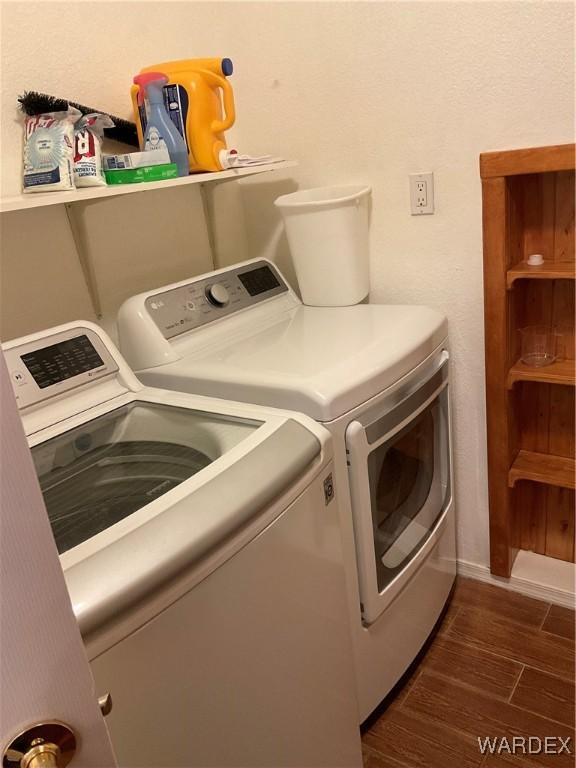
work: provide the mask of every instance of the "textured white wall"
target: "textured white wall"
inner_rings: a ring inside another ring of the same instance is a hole
[[[20,134],[10,125],[15,94],[27,87],[63,95],[128,116],[128,90],[131,77],[141,66],[165,59],[214,55],[231,56],[237,65],[233,81],[239,119],[233,135],[241,151],[270,151],[301,161],[295,177],[302,186],[368,181],[373,185],[372,246],[372,301],[400,303],[424,303],[446,312],[450,322],[453,357],[459,547],[462,559],[485,564],[488,560],[483,367],[481,209],[478,155],[482,151],[574,141],[573,3],[569,2],[429,2],[97,3],[12,3],[5,7],[2,73],[2,115],[8,128],[2,153],[4,185],[18,182]],[[285,246],[271,200],[290,186],[290,181],[268,179],[243,185],[244,222],[248,241],[239,245],[241,256],[271,255],[285,261]],[[436,215],[413,219],[408,212],[407,173],[432,170],[436,176]],[[224,261],[234,259],[234,244],[223,235]],[[220,213],[219,228],[226,227],[226,217]]]

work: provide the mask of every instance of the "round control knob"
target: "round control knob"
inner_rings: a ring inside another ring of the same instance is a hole
[[[227,305],[229,301],[229,294],[226,288],[222,284],[216,283],[206,288],[206,295],[210,303],[215,306],[222,307]]]

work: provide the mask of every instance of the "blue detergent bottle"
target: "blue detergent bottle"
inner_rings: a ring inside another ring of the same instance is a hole
[[[142,92],[144,89],[148,107],[147,124],[144,136],[144,151],[166,148],[169,154],[171,162],[177,165],[179,176],[187,176],[189,172],[188,148],[184,139],[168,114],[164,104],[163,87],[168,81],[168,77],[160,72],[150,72],[138,75],[133,78],[134,83],[139,86],[138,102],[141,107],[143,100]]]

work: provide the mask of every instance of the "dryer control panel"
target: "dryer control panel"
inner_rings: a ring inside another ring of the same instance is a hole
[[[263,261],[232,268],[214,275],[190,280],[187,284],[148,296],[145,301],[146,309],[165,339],[170,339],[179,335],[288,291],[288,287],[279,273],[270,262]]]
[[[79,326],[14,346],[7,345],[4,352],[19,410],[119,371],[118,366],[102,340],[92,329]]]

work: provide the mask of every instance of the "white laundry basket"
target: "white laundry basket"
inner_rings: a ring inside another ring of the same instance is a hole
[[[289,245],[304,304],[316,306],[343,306],[356,304],[369,294],[368,206],[371,187],[359,186],[335,186],[305,190],[279,197],[275,202],[283,216]]]

